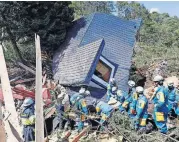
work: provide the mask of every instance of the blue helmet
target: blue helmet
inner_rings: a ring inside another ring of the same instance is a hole
[[[26,97],[23,103],[23,107],[27,107],[33,105],[34,104],[34,100],[32,98],[28,97],[27,99]]]

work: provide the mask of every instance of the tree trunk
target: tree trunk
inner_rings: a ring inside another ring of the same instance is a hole
[[[9,36],[14,49],[17,55],[21,62],[24,62],[23,58],[18,47],[16,42],[13,36],[9,27],[7,26],[6,25],[6,30]]]
[[[1,13],[2,19],[4,20],[7,34],[9,35],[11,42],[16,53],[21,62],[25,63],[24,62],[24,61],[21,54],[16,42],[15,38],[12,33],[10,27],[9,27],[5,16]]]

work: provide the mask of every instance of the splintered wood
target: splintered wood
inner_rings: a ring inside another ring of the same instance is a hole
[[[35,107],[36,105],[35,111],[36,109],[36,112],[35,116],[36,114],[35,130],[35,142],[43,142],[44,140],[44,122],[43,111],[43,107],[42,90],[42,71],[41,56],[40,41],[40,37],[37,35],[35,35],[36,54],[36,83],[35,100],[36,103]]]
[[[2,88],[4,98],[5,106],[5,111],[3,112],[7,112],[5,114],[6,120],[4,120],[6,133],[7,133],[7,142],[20,142],[22,141],[21,134],[21,129],[18,122],[18,115],[16,111],[12,94],[12,90],[11,89],[8,75],[6,65],[4,56],[2,47],[0,44],[0,65],[1,69],[0,72]],[[2,140],[1,142],[3,142]]]

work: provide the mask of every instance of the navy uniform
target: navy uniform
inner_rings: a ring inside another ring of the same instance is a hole
[[[33,99],[31,98],[26,98],[23,103],[23,109],[21,115],[20,113],[21,120],[23,127],[23,134],[24,142],[35,142],[35,111],[34,106],[35,104]]]

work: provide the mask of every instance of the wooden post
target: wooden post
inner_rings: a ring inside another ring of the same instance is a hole
[[[71,142],[78,142],[80,138],[88,132],[91,128],[91,126],[89,126],[85,128],[76,136],[75,136]]]
[[[44,140],[44,123],[43,110],[43,106],[42,89],[42,70],[41,55],[40,42],[40,38],[39,36],[35,34],[35,38],[36,54],[36,83],[35,100],[36,107],[35,109],[36,113],[35,116],[36,114],[35,131],[35,142],[43,142]]]
[[[6,135],[3,121],[2,107],[2,103],[0,100],[0,142],[6,142]]]
[[[14,102],[12,92],[10,85],[9,79],[6,66],[5,60],[2,47],[0,44],[0,68],[1,66],[0,72],[2,88],[4,98],[5,106],[5,110],[8,114],[8,118],[4,121],[5,125],[5,129],[8,137],[7,140],[7,142],[21,142],[22,140],[21,135],[20,137],[21,131],[21,130],[20,126],[18,122],[18,115],[16,111]]]

